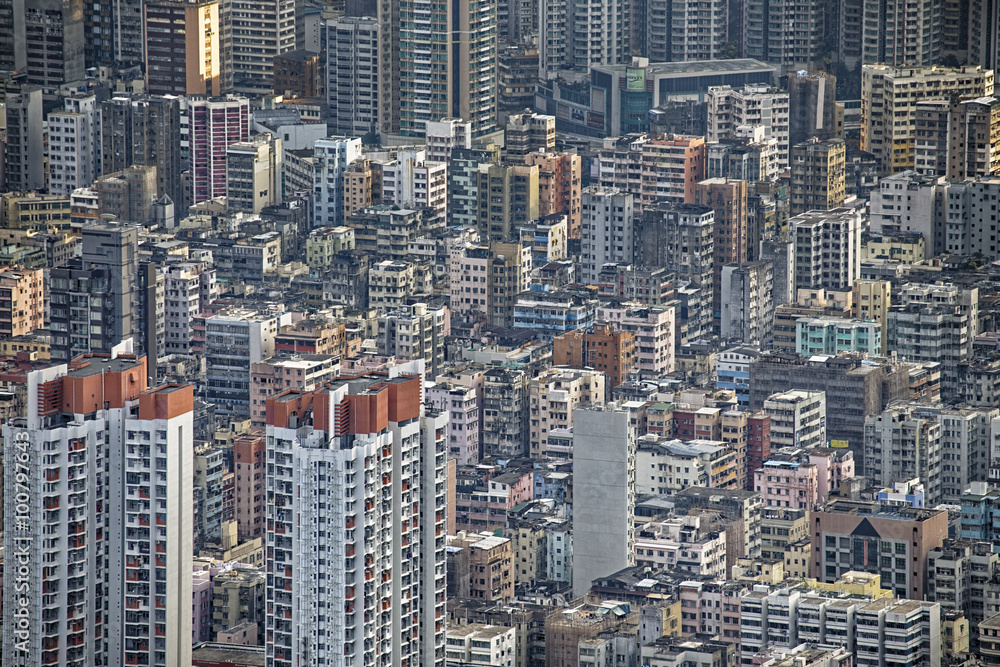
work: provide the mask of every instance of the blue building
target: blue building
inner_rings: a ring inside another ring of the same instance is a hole
[[[600,301],[593,299],[588,299],[573,293],[564,291],[551,292],[538,290],[532,290],[519,294],[514,309],[514,328],[533,330],[543,339],[552,339],[564,333],[580,329],[589,329],[594,323],[595,311]]]
[[[716,370],[717,375],[716,382],[717,389],[734,391],[737,398],[737,407],[741,410],[749,410],[750,376],[750,364],[760,356],[760,352],[757,348],[745,346],[737,346],[724,351],[718,356]]]
[[[994,546],[994,551],[1000,551],[1000,488],[990,487],[987,482],[972,482],[969,488],[961,495],[961,513],[960,538],[970,540],[992,542]]]

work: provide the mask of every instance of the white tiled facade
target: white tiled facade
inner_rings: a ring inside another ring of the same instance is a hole
[[[403,404],[390,396],[415,390],[406,384],[422,381],[422,364],[390,368],[390,378],[377,378],[363,388],[357,381],[327,388],[315,395],[311,413],[298,413],[283,424],[267,424],[267,666],[274,667],[341,665],[346,666],[444,666],[445,542],[445,470],[447,413],[425,413],[420,402]],[[388,404],[388,422],[364,414],[347,414],[384,401]],[[395,375],[404,371],[420,373],[416,378]],[[318,424],[334,425],[332,431],[313,427]]]

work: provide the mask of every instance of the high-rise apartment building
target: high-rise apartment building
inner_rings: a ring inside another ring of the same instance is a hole
[[[11,43],[14,49],[12,68],[26,72],[28,84],[40,86],[48,94],[55,93],[63,83],[82,80],[85,76],[84,52],[85,38],[84,13],[86,4],[75,0],[21,0],[5,4],[5,14],[10,17],[0,25],[6,30],[4,41]]]
[[[4,148],[6,190],[11,191],[25,192],[42,189],[46,185],[44,160],[38,158],[44,154],[43,109],[42,89],[34,86],[22,86],[18,93],[9,92],[5,93],[6,140]]]
[[[101,148],[100,133],[100,114],[96,96],[81,94],[64,98],[64,110],[50,113],[47,118],[48,124],[48,187],[51,194],[71,194],[75,189],[90,186],[100,173],[100,152]]]
[[[439,121],[429,122],[426,127],[425,142],[426,163],[450,163],[453,150],[468,150],[472,148],[472,130],[471,123],[466,122],[459,118],[444,118]]]
[[[224,97],[193,97],[189,100],[190,146],[190,161],[192,204],[200,203],[213,198],[227,196],[227,148],[234,143],[246,141],[249,137],[251,122],[249,100],[243,97],[228,96]]]
[[[138,348],[141,344],[140,290],[138,284],[138,227],[111,223],[97,223],[83,228],[82,257],[63,266],[53,269],[49,280],[50,328],[52,332],[51,353],[53,359],[68,362],[80,354],[97,353],[110,354],[115,346],[131,337]]]
[[[865,65],[878,63],[894,67],[928,67],[940,61],[942,54],[945,4],[925,0],[899,5],[861,0],[846,0],[839,8],[839,24],[836,29],[840,62],[853,69],[859,61]],[[949,30],[959,30],[960,18],[956,16],[950,20]]]
[[[967,55],[969,63],[979,65],[986,69],[996,70],[1000,61],[1000,42],[997,38],[996,31],[992,29],[1000,19],[1000,8],[990,2],[984,0],[970,3],[968,10],[967,31],[957,30],[959,37],[967,37],[967,43],[959,45],[967,48]],[[959,21],[958,25],[963,27],[963,22]]]
[[[721,178],[713,178],[696,183],[693,203],[711,208],[714,212],[713,253],[713,307],[717,312],[721,305],[722,273],[723,267],[729,264],[740,264],[746,262],[749,256],[748,233],[747,181],[737,180]]]
[[[384,28],[376,18],[345,16],[327,20],[325,35],[327,41],[326,88],[327,102],[330,111],[328,128],[331,133],[354,137],[359,137],[369,132],[386,129],[386,121],[381,114],[382,108],[380,95],[382,78],[391,78],[393,73],[383,66],[380,48],[381,33]]]
[[[43,282],[44,274],[42,269],[25,269],[14,267],[8,267],[0,270],[0,335],[0,339],[26,335],[44,327],[44,306],[45,298]]]
[[[789,237],[793,242],[794,288],[852,289],[854,280],[860,277],[861,211],[858,207],[842,207],[826,211],[812,211],[795,216],[789,220]]]
[[[836,91],[837,79],[833,75],[823,72],[810,73],[806,71],[800,71],[789,75],[788,82],[789,116],[789,146],[794,146],[814,137],[823,140],[838,137],[843,138],[843,105],[836,104]]]
[[[278,321],[276,317],[236,308],[205,318],[206,400],[214,404],[217,414],[231,415],[235,418],[247,419],[251,417],[251,371],[252,365],[274,355],[274,340],[278,327]]]
[[[842,138],[823,140],[813,138],[792,146],[790,159],[791,175],[790,193],[791,201],[790,214],[795,215],[809,211],[825,211],[841,206],[845,199],[845,170],[846,148]]]
[[[475,388],[447,381],[425,385],[427,405],[437,410],[449,413],[447,432],[448,448],[448,460],[455,460],[457,466],[476,465],[480,460],[481,400]]]
[[[478,223],[481,239],[493,242],[506,242],[514,239],[518,228],[523,225],[539,218],[539,168],[534,165],[514,165],[480,164],[478,176]]]
[[[574,466],[574,534],[573,573],[574,597],[588,593],[594,579],[612,574],[635,563],[635,541],[634,526],[636,474],[636,433],[628,411],[613,403],[576,408],[574,412],[573,462]]]
[[[562,368],[553,368],[543,372],[531,380],[528,387],[530,402],[530,456],[535,457],[545,455],[547,446],[549,432],[555,429],[572,429],[574,410],[579,406],[604,403],[606,396],[605,374],[590,369],[572,370]]]
[[[539,169],[539,216],[543,218],[552,215],[563,214],[567,216],[567,230],[569,238],[580,238],[581,208],[581,159],[579,155],[572,153],[533,152],[525,155],[525,162],[530,165],[536,165]]]
[[[195,322],[217,296],[216,269],[207,264],[199,262],[188,262],[167,265],[163,269],[165,280],[165,353],[170,354],[190,355],[194,352],[192,348]]]
[[[274,56],[296,49],[296,0],[224,0],[222,8],[222,23],[225,31],[223,48],[229,50],[228,63],[232,71],[232,92],[253,97],[271,94],[273,90]],[[222,93],[231,91],[224,85]]]
[[[777,161],[780,167],[786,167],[790,127],[790,102],[789,93],[769,86],[750,84],[739,90],[727,85],[709,87],[705,97],[708,108],[706,132],[706,141],[715,142],[736,136],[737,128],[744,126],[763,126],[765,138],[774,138],[777,142]]]
[[[771,344],[774,311],[773,294],[773,263],[765,259],[754,262],[727,265],[723,267],[720,277],[720,332],[723,339],[735,340],[749,345],[762,347]]]
[[[228,210],[232,212],[259,213],[263,208],[282,202],[282,165],[283,161],[282,140],[271,134],[258,134],[246,140],[230,144],[226,149],[226,193]]]
[[[698,60],[712,60],[723,58],[726,45],[731,39],[729,33],[729,6],[726,1],[715,0],[705,3],[678,1],[653,0],[634,5],[632,18],[633,36],[640,34],[643,44],[631,44],[632,52],[648,58],[650,62],[680,62]]]
[[[477,227],[478,209],[479,165],[499,162],[499,152],[494,146],[490,150],[453,148],[448,171],[448,211],[451,225],[472,228]]]
[[[320,59],[319,53],[300,48],[277,55],[274,60],[274,93],[290,97],[302,97],[311,98],[320,97],[321,86],[319,81]]]
[[[379,317],[376,347],[379,354],[394,357],[401,361],[406,361],[422,359],[431,373],[436,374],[445,362],[446,310],[442,305],[434,309],[424,302],[410,305],[403,305]]]
[[[399,150],[396,159],[381,165],[382,181],[382,204],[394,205],[403,209],[414,210],[433,209],[441,220],[446,219],[448,198],[447,189],[447,178],[448,167],[446,163],[426,161],[426,150]]]
[[[886,342],[887,313],[891,303],[891,285],[890,281],[863,279],[856,279],[853,284],[852,291],[852,317],[867,321],[876,321],[880,323],[881,331],[882,351],[884,355]]]
[[[449,117],[461,118],[472,124],[472,134],[477,137],[494,132],[496,125],[497,8],[494,0],[452,0],[436,3],[429,0],[402,0],[399,4],[400,25],[399,42],[389,47],[399,50],[399,131],[406,136],[423,137],[427,123]],[[450,41],[442,37],[451,35]]]
[[[979,177],[988,177],[1000,174],[1000,102],[991,96],[975,99],[931,100],[918,104],[915,116],[915,171],[928,176],[946,176],[949,181],[957,181]]]
[[[710,207],[696,204],[681,204],[663,203],[643,209],[642,217],[637,219],[638,228],[634,235],[636,246],[635,258],[637,263],[647,267],[665,267],[677,273],[678,279],[689,282],[710,292],[713,281],[713,268],[715,213]]]
[[[674,342],[675,314],[672,308],[648,307],[641,307],[635,301],[597,307],[594,320],[611,324],[620,331],[632,333],[635,338],[635,367],[643,377],[657,378],[672,373],[675,366]]]
[[[664,200],[680,203],[694,203],[697,183],[704,180],[706,149],[704,137],[672,135],[659,139],[651,139],[643,144],[641,150],[641,183],[640,190],[641,202],[643,206]]]
[[[587,72],[593,65],[610,65],[625,62],[630,54],[631,25],[633,4],[627,0],[605,0],[589,3],[578,3],[565,0],[539,0],[539,76],[547,80],[550,74],[565,69]]]
[[[315,180],[314,199],[314,225],[318,227],[338,227],[344,225],[345,180],[344,176],[348,167],[361,157],[361,138],[331,137],[315,142],[314,149]]]
[[[508,160],[515,161],[521,160],[531,152],[545,152],[554,151],[555,145],[555,117],[547,115],[526,111],[522,113],[509,116],[505,130],[505,154]]]
[[[518,243],[495,243],[485,246],[457,246],[452,249],[449,262],[451,296],[450,307],[453,318],[467,322],[483,321],[494,327],[513,327],[514,307],[518,294],[529,289],[532,263],[531,246]]]
[[[580,268],[582,280],[591,283],[595,283],[602,267],[609,263],[620,263],[631,264],[633,260],[634,245],[633,228],[633,196],[614,188],[604,188],[600,186],[592,186],[584,189],[582,197],[581,252]]]
[[[192,585],[192,515],[193,387],[170,385],[147,390],[144,358],[126,357],[92,357],[27,373],[28,395],[44,395],[44,400],[31,402],[26,413],[4,425],[6,488],[12,490],[5,503],[5,551],[17,555],[18,571],[4,580],[5,626],[3,638],[4,664],[73,666],[141,664],[164,667],[191,663]]]
[[[483,457],[510,458],[527,455],[529,440],[529,423],[528,414],[529,396],[528,383],[530,379],[522,369],[494,368],[485,372],[483,386]]]
[[[918,362],[939,362],[941,366],[941,392],[943,396],[962,396],[963,380],[958,367],[971,358],[973,343],[979,332],[979,304],[978,287],[965,288],[950,284],[929,285],[912,283],[900,289],[897,305],[890,306],[887,316],[887,330],[886,349],[902,358]]]
[[[764,0],[748,0],[743,7],[743,56],[779,65],[786,71],[815,68],[822,63],[827,35],[826,23],[827,7],[819,0],[808,0],[804,2],[789,0],[768,1]]]
[[[197,0],[190,2],[179,0],[150,0],[143,5],[145,16],[146,64],[146,91],[155,95],[202,95],[213,96],[222,94],[221,71],[223,64],[221,33],[220,0]]]
[[[1000,613],[996,599],[998,584],[997,576],[1000,569],[1000,554],[994,552],[992,543],[967,540],[952,540],[948,539],[941,547],[928,552],[927,597],[941,604],[943,613],[950,611],[963,614],[968,621],[969,633],[969,646],[972,651],[979,651],[979,625],[986,619]]]
[[[636,363],[636,337],[632,332],[618,330],[609,323],[594,323],[591,328],[581,328],[568,331],[555,337],[553,343],[552,361],[555,366],[565,366],[578,369],[592,368],[605,374],[608,386],[613,389],[624,383]]]
[[[95,186],[98,196],[99,210],[102,215],[113,215],[118,221],[144,224],[150,224],[153,220],[154,205],[157,200],[157,170],[155,166],[134,165],[121,171],[103,175],[97,179]]]
[[[235,490],[236,518],[240,542],[263,537],[266,530],[266,450],[265,439],[262,435],[246,434],[236,438],[233,443],[233,461],[237,478]]]
[[[926,413],[919,405],[901,403],[890,406],[878,416],[866,418],[864,447],[865,455],[864,469],[866,476],[876,488],[888,488],[898,480],[918,479],[923,486],[927,506],[934,506],[942,502],[941,489],[944,450],[942,440],[942,424],[931,414]],[[947,452],[950,458],[960,453]]]
[[[145,96],[129,97],[119,96],[103,102],[101,106],[101,173],[107,174],[121,171],[133,165],[154,166],[157,172],[157,193],[159,197],[166,195],[182,210],[187,203],[180,173],[184,170],[181,152],[181,112],[179,99],[167,96]]]
[[[862,79],[861,149],[873,153],[880,162],[880,175],[889,175],[915,167],[916,129],[916,111],[919,104],[930,99],[946,99],[953,96],[979,98],[993,95],[994,76],[992,71],[972,66],[957,68],[933,67],[901,67],[880,64],[862,66]]]
[[[268,570],[266,623],[268,660],[276,667],[310,664],[381,664],[445,666],[445,470],[447,413],[425,411],[422,395],[422,363],[392,367],[388,373],[332,383],[313,392],[286,392],[268,400],[268,456],[267,493],[274,498],[267,505]]]

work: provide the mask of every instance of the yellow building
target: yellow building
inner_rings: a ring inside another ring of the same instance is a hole
[[[878,321],[881,325],[882,354],[885,354],[886,346],[888,311],[891,305],[891,285],[889,281],[863,279],[856,279],[853,285],[852,317],[868,321]]]
[[[36,330],[44,327],[44,271],[40,269],[27,269],[12,267],[0,270],[0,337],[24,336]]]
[[[881,588],[881,575],[855,571],[850,571],[843,574],[836,582],[827,583],[812,579],[807,580],[808,587],[817,592],[838,595],[856,596],[868,598],[875,600],[893,597],[893,591]]]
[[[313,269],[324,269],[329,267],[338,252],[355,249],[355,233],[352,228],[340,226],[341,227],[324,227],[313,230],[306,241],[306,264]]]
[[[864,65],[862,69],[861,150],[873,153],[880,162],[880,176],[915,168],[916,146],[916,110],[918,105],[930,99],[946,99],[954,96],[979,98],[993,95],[994,72],[977,66],[967,66],[958,68],[936,67],[895,67],[887,65]]]
[[[943,653],[945,657],[954,657],[964,653],[968,654],[970,647],[970,632],[969,621],[962,612],[951,610],[942,610],[941,636]]]
[[[509,165],[480,164],[478,174],[478,226],[481,240],[495,242],[507,242],[519,227],[539,218],[539,166],[521,164]]]
[[[923,235],[917,232],[896,234],[884,234],[871,236],[861,245],[861,260],[872,259],[900,261],[907,264],[911,264],[922,261],[926,258],[926,245]]]
[[[568,153],[547,153],[532,152],[525,156],[525,164],[539,166],[539,216],[544,217],[556,214],[565,214],[567,218],[569,238],[580,238],[582,194],[581,167],[582,163],[579,155]]]
[[[149,0],[145,4],[147,63],[147,90],[153,95],[221,95],[223,86],[221,82],[223,63],[221,39],[223,34],[220,21],[220,3],[216,0]]]
[[[51,339],[49,333],[40,333],[0,338],[0,357],[13,357],[21,353],[27,354],[30,361],[41,361],[50,360],[50,343]]]
[[[846,196],[845,183],[846,149],[844,141],[840,139],[821,140],[813,138],[792,147],[790,160],[791,182],[789,190],[791,199],[790,212],[792,216],[814,210],[829,210],[843,205]]]
[[[785,571],[788,577],[801,578],[807,578],[811,572],[811,541],[807,538],[803,538],[793,543],[789,543],[785,548]]]
[[[367,158],[360,158],[349,164],[344,173],[344,214],[345,218],[373,205],[373,172],[370,162]]]
[[[12,192],[3,194],[0,200],[0,227],[8,229],[30,229],[38,231],[70,230],[72,213],[70,195],[39,194],[35,192]]]

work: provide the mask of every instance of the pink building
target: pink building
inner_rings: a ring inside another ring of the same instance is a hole
[[[248,98],[231,96],[225,97],[212,97],[194,96],[189,100],[190,134],[190,160],[193,204],[227,195],[227,147],[235,143],[248,140],[250,134],[251,118]]]
[[[434,384],[425,385],[425,401],[435,409],[449,414],[447,434],[448,458],[456,460],[459,466],[478,464],[480,457],[480,405],[475,389],[459,385],[452,385],[448,383]]]
[[[817,466],[818,474],[818,501],[821,505],[828,500],[832,492],[839,491],[842,481],[855,476],[855,464],[852,451],[846,448],[817,448],[808,450],[809,462]]]
[[[778,507],[814,510],[818,503],[825,502],[825,498],[821,500],[819,494],[818,468],[815,464],[784,461],[766,461],[763,466],[754,472],[754,488],[761,495],[764,507]]]
[[[819,447],[808,450],[809,462],[816,466],[818,487],[819,503],[825,503],[834,491],[839,491],[841,482],[854,476],[854,452],[846,448]]]
[[[266,403],[268,397],[291,389],[305,391],[311,391],[321,384],[338,376],[340,371],[339,357],[325,354],[312,354],[283,359],[275,358],[251,364],[251,427],[262,429],[266,426]]]
[[[210,570],[201,563],[196,562],[193,574],[193,612],[192,643],[211,641],[212,615],[212,586]]]
[[[691,581],[680,584],[679,595],[682,607],[682,636],[689,636],[697,633],[718,634],[724,641],[736,644],[736,650],[739,651],[741,627],[740,598],[751,590],[746,582],[733,581],[725,582],[706,582]]]
[[[266,475],[265,460],[265,438],[261,435],[240,435],[234,442],[234,458],[236,478],[235,498],[237,527],[240,542],[264,536],[265,528],[265,479]]]

